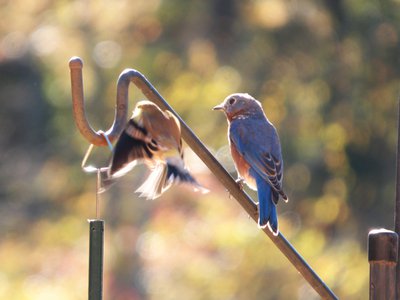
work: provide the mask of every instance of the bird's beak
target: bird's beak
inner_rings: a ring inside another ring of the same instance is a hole
[[[223,110],[224,112],[225,109],[223,103],[222,103],[218,105],[214,107],[213,106],[213,110]]]

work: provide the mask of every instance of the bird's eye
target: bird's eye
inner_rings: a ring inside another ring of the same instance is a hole
[[[236,99],[232,97],[232,98],[229,99],[229,104],[231,105],[235,103]]]

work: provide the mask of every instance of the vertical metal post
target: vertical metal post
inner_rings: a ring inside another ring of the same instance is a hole
[[[395,211],[395,224],[394,229],[398,236],[400,235],[400,102],[399,100],[398,109],[398,129],[397,127],[398,134],[397,155],[396,157],[397,161],[396,168],[397,166],[396,173],[396,188]],[[397,297],[400,297],[400,264],[397,264],[396,269],[396,273],[397,279],[395,285],[396,285],[396,289]],[[399,248],[397,254],[400,255],[400,250]],[[398,261],[400,261],[400,257],[398,257]]]
[[[368,239],[368,257],[370,265],[370,300],[396,300],[396,268],[397,260],[398,238],[397,233],[384,229],[377,229],[369,232]]]
[[[94,220],[89,220],[90,237],[89,248],[89,291],[88,300],[102,300],[103,280],[103,265],[104,243],[104,220],[96,219]]]

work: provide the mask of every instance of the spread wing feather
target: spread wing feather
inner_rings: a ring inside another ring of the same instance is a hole
[[[158,150],[156,142],[148,138],[146,129],[140,126],[132,119],[130,119],[125,129],[121,134],[115,146],[113,154],[111,159],[109,171],[109,175],[113,177],[118,177],[124,175],[129,171],[137,164],[137,160],[144,159],[150,159],[153,157],[153,153]]]

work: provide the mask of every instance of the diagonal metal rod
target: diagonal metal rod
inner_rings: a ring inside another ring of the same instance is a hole
[[[258,216],[256,204],[252,200],[245,192],[241,190],[235,181],[198,138],[180,117],[141,73],[133,69],[126,69],[121,74],[118,80],[117,91],[117,103],[128,103],[128,89],[131,82],[135,84],[149,100],[153,102],[163,109],[171,111],[179,120],[181,124],[182,137],[185,141],[227,189],[232,196],[237,200],[253,220],[257,221]],[[302,275],[319,295],[324,299],[338,299],[337,297],[306,262],[303,258],[281,233],[276,237],[265,227],[264,232]],[[84,94],[79,92],[83,87],[74,86],[74,84],[81,84],[82,80],[78,81],[71,80],[73,101],[74,106],[83,103],[83,99],[73,99]],[[75,61],[81,59],[74,57],[70,62],[70,69],[72,62],[75,67],[74,73],[82,72],[82,60],[79,64]],[[81,130],[82,134],[89,140],[94,140],[93,136],[97,134],[93,131],[87,129]],[[75,116],[75,120],[83,125],[85,121],[79,121],[80,118],[85,118],[84,111],[80,115]],[[103,140],[96,145],[104,145]],[[71,78],[76,75],[73,74],[71,68]],[[113,133],[113,127],[109,130]],[[79,111],[74,108],[74,112]],[[75,66],[80,66],[80,69]]]

